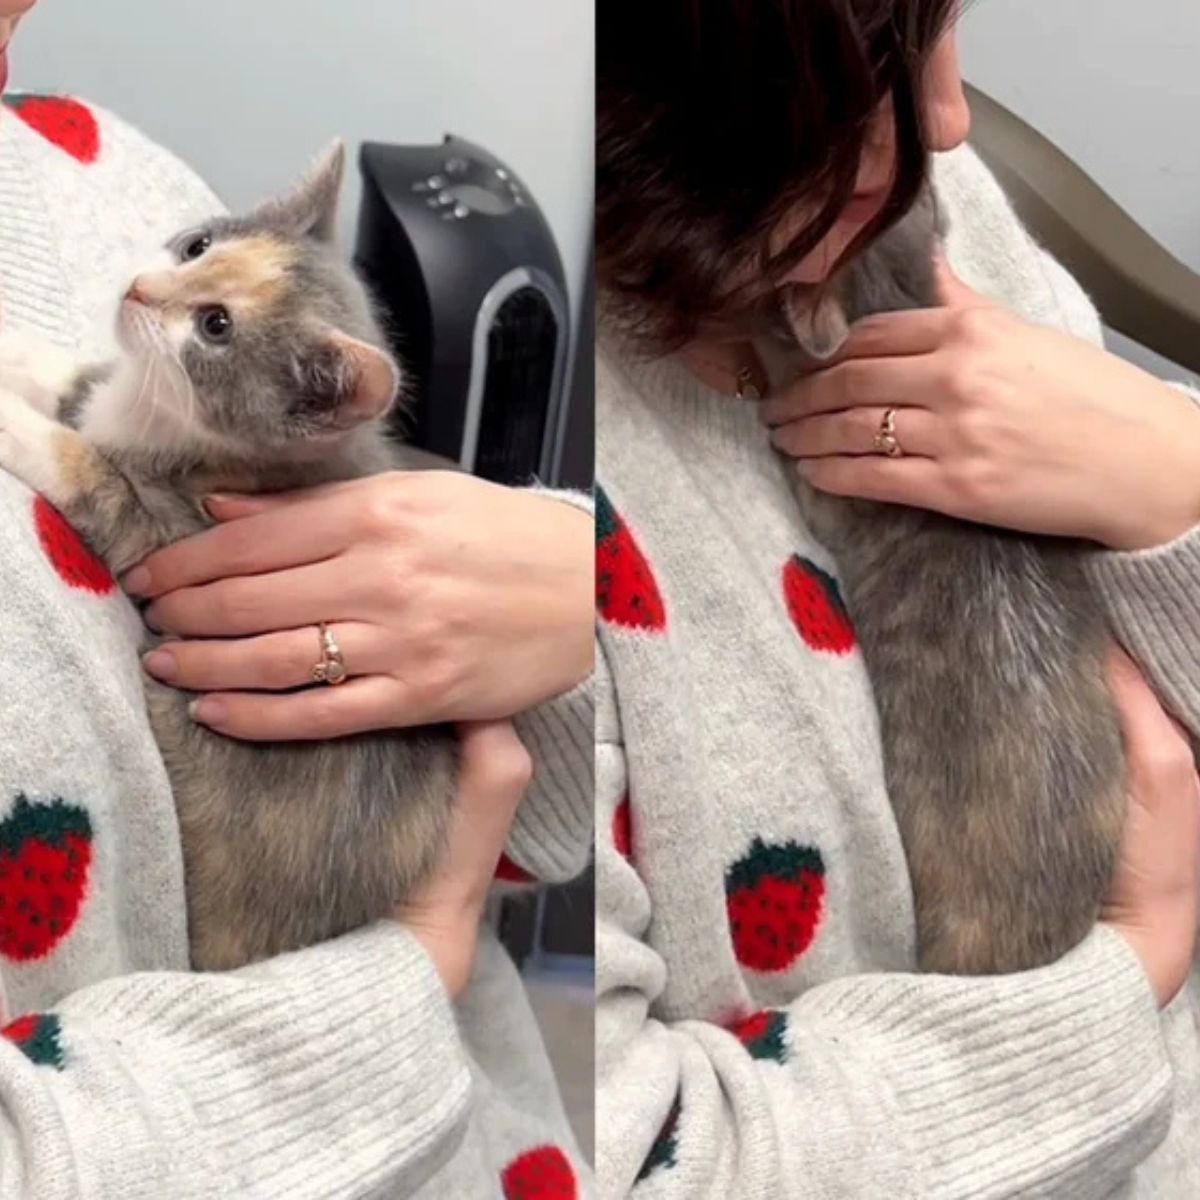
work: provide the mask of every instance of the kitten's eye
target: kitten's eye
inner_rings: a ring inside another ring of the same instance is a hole
[[[184,247],[181,254],[181,261],[185,262],[194,260],[202,256],[212,245],[212,235],[206,232],[191,239]]]
[[[216,305],[201,309],[197,315],[197,328],[204,339],[213,344],[223,344],[228,342],[232,336],[233,322],[228,310],[224,306]]]

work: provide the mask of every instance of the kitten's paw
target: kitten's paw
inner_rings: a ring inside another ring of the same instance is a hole
[[[44,415],[54,416],[57,411],[59,397],[69,389],[78,367],[76,356],[39,335],[19,328],[0,331],[0,388],[13,392]]]
[[[57,503],[65,495],[64,478],[54,440],[68,433],[53,421],[37,412],[19,395],[0,386],[0,469],[16,477],[35,490],[43,492],[52,503]]]

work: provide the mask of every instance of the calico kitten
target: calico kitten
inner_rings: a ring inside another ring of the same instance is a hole
[[[1078,943],[1091,929],[1110,880],[1125,813],[1121,738],[1103,669],[1110,642],[1100,606],[1084,580],[1080,542],[1012,533],[919,510],[823,495],[800,481],[797,494],[808,526],[837,562],[879,708],[887,782],[913,881],[920,966],[933,972],[985,974],[1024,970],[1052,961]],[[937,220],[929,197],[836,281],[816,307],[785,304],[787,335],[763,339],[759,347],[774,385],[797,375],[797,343],[808,357],[826,358],[840,346],[853,322],[872,313],[936,305],[932,265]]]
[[[242,217],[220,218],[177,235],[156,263],[134,279],[120,307],[116,332],[123,352],[115,362],[80,370],[10,339],[0,351],[0,383],[22,395],[0,393],[0,464],[48,497],[118,575],[152,551],[212,524],[201,503],[212,491],[273,491],[366,475],[396,465],[382,424],[398,392],[399,376],[362,286],[336,255],[331,237],[345,154],[337,143],[295,191]],[[453,793],[457,748],[452,731],[442,727],[372,733],[325,742],[246,744],[214,734],[189,719],[189,694],[146,680],[149,716],[170,777],[179,816],[185,860],[191,958],[196,969],[224,969],[330,938],[385,915],[429,871],[440,848]]]

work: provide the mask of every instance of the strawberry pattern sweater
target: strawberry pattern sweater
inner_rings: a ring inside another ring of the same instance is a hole
[[[884,784],[876,710],[831,557],[804,529],[788,478],[752,406],[706,389],[669,361],[634,363],[602,336],[598,381],[597,989],[597,1175],[604,1198],[748,1200],[998,1200],[1002,1197],[1183,1200],[1200,1195],[1200,1054],[1195,987],[1190,986],[1160,1015],[1140,965],[1119,935],[1101,927],[1055,965],[1003,978],[956,978],[916,973],[911,886]],[[1028,238],[988,171],[966,147],[938,161],[934,180],[950,219],[947,258],[966,281],[1032,319],[1098,341],[1098,316],[1074,282]],[[1199,610],[1200,530],[1151,553],[1093,555],[1089,565],[1119,634],[1192,729],[1200,728]]]
[[[182,863],[171,793],[143,712],[138,654],[140,621],[109,575],[52,507],[9,476],[0,476],[0,660],[5,666],[0,715],[0,1200],[153,1200],[381,1197],[563,1198],[587,1195],[588,1178],[561,1109],[548,1062],[515,970],[495,940],[485,934],[468,991],[452,1009],[426,954],[391,921],[311,949],[224,975],[188,974]],[[104,354],[117,290],[166,234],[221,207],[194,174],[127,125],[92,106],[61,97],[7,95],[0,111],[0,315],[86,355]],[[504,863],[507,877],[565,879],[582,868],[591,846],[591,699],[586,685],[518,721],[535,759],[535,781],[519,813]]]

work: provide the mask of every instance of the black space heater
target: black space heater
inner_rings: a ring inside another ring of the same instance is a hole
[[[359,156],[364,186],[354,260],[379,302],[396,351],[410,374],[410,406],[399,418],[406,441],[458,462],[465,470],[504,484],[558,481],[566,422],[567,354],[570,332],[569,305],[561,260],[550,228],[525,185],[511,168],[480,147],[448,134],[440,145],[423,146],[365,143]]]

